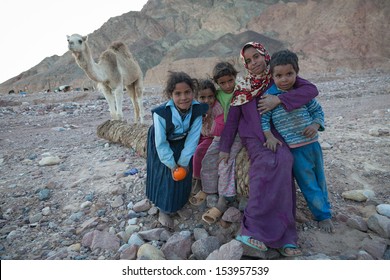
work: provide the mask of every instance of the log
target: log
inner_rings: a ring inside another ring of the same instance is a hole
[[[146,158],[147,133],[150,125],[142,124],[127,123],[123,121],[113,120],[108,120],[97,127],[97,136],[113,143],[118,143],[124,146],[132,149],[141,157]],[[247,196],[249,192],[249,178],[248,173],[250,164],[247,153],[245,148],[242,148],[236,158],[235,170],[236,178],[237,192],[242,195]]]

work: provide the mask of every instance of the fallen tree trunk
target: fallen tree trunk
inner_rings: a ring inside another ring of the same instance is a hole
[[[119,143],[134,150],[138,155],[146,159],[147,132],[150,126],[143,124],[132,124],[121,121],[113,120],[108,120],[97,127],[97,136],[114,143]],[[248,175],[249,167],[249,161],[245,147],[238,154],[236,158],[235,172],[237,184],[237,193],[247,196],[249,191],[249,179]]]

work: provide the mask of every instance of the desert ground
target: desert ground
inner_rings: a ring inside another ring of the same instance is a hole
[[[99,138],[96,133],[97,126],[110,118],[107,103],[99,92],[60,92],[56,93],[29,93],[24,96],[13,94],[0,96],[0,260],[89,259],[136,259],[136,253],[125,253],[123,245],[129,242],[128,226],[132,225],[133,233],[161,227],[153,207],[145,211],[133,211],[134,205],[145,199],[144,191],[146,174],[146,161],[130,148]],[[299,232],[299,244],[304,254],[298,259],[390,259],[390,226],[379,233],[366,225],[369,218],[376,213],[376,205],[390,204],[390,73],[372,70],[364,73],[321,74],[307,78],[317,85],[320,92],[318,99],[324,109],[327,129],[319,134],[323,148],[329,195],[333,210],[334,233],[330,234],[321,231],[313,221],[299,192],[298,199],[297,227]],[[175,218],[175,229],[170,234],[185,231],[193,233],[195,229],[204,229],[209,236],[216,236],[221,245],[231,241],[239,227],[239,223],[209,225],[202,221],[201,215],[207,208],[207,204],[197,207],[188,204],[183,213]],[[160,86],[145,88],[144,100],[146,124],[151,124],[150,109],[163,101]],[[93,246],[86,241],[87,235],[96,232],[107,232],[116,242],[116,246]],[[262,255],[245,248],[242,258],[283,259],[276,251]],[[133,111],[129,98],[124,98],[124,113],[127,121],[132,123]],[[160,249],[164,244],[164,240],[143,241]],[[354,192],[364,195],[362,199],[346,197],[346,193]],[[137,174],[125,176],[124,172],[134,168],[138,170]],[[189,259],[197,258],[190,254]]]

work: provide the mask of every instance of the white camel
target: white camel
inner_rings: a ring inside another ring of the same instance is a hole
[[[98,64],[94,61],[92,54],[87,42],[87,36],[82,36],[78,34],[74,34],[70,36],[67,36],[68,46],[80,68],[84,70],[87,76],[92,80],[97,82],[98,89],[102,91],[108,103],[112,120],[123,120],[122,104],[123,102],[123,90],[125,86],[134,108],[134,123],[142,122],[143,123],[144,110],[142,101],[143,93],[143,77],[142,72],[137,62],[135,61],[126,45],[121,42],[113,42],[100,56]]]

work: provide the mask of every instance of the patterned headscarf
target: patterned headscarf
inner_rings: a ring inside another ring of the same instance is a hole
[[[239,106],[244,104],[250,101],[259,95],[261,95],[268,86],[271,80],[270,67],[269,69],[270,56],[262,44],[255,42],[247,42],[243,47],[240,53],[240,56],[243,62],[246,69],[248,69],[246,62],[245,64],[244,51],[245,47],[250,46],[256,49],[258,53],[264,56],[267,67],[265,71],[262,75],[258,75],[252,74],[248,71],[248,75],[242,80],[237,82],[234,90],[233,97],[231,101],[231,106]]]

